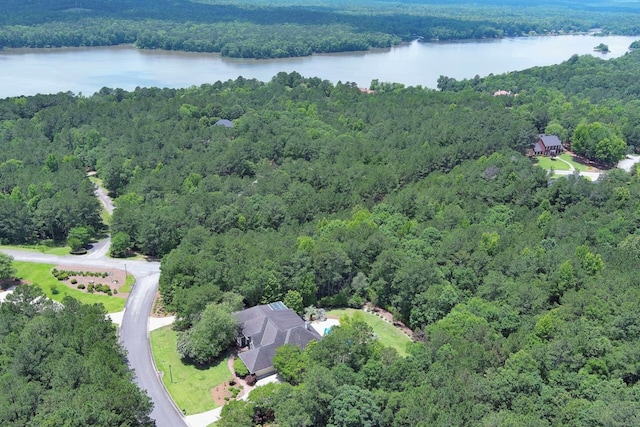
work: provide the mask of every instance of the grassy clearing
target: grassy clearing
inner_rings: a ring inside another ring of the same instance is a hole
[[[130,293],[133,285],[134,285],[135,281],[135,277],[133,275],[129,274],[126,277],[125,284],[120,288],[119,292],[122,293]]]
[[[189,415],[204,412],[216,408],[210,390],[214,387],[233,378],[227,366],[227,358],[223,358],[218,364],[207,369],[199,369],[193,366],[183,364],[177,352],[177,340],[178,334],[169,326],[151,332],[150,337],[153,355],[158,371],[163,372],[163,382],[178,407]]]
[[[543,156],[539,156],[535,158],[535,163],[542,168],[546,170],[554,169],[555,170],[571,170],[570,166],[563,162],[557,159],[550,157]]]
[[[400,355],[407,356],[406,345],[411,342],[411,339],[392,325],[375,315],[361,310],[349,309],[335,309],[327,312],[327,315],[332,316],[339,317],[345,314],[351,315],[355,312],[358,311],[362,313],[365,321],[373,330],[383,344],[396,349]]]
[[[27,251],[44,253],[45,254],[61,256],[68,255],[70,254],[70,247],[66,246],[54,246],[54,247],[43,245],[23,245],[19,246],[7,245],[0,245],[0,249],[13,250],[20,250]]]
[[[55,279],[50,271],[55,266],[51,264],[42,264],[18,261],[12,262],[17,270],[17,277],[23,280],[40,287],[48,298],[58,301],[62,301],[65,296],[70,296],[85,304],[101,303],[109,313],[115,313],[123,310],[127,299],[99,294],[91,294],[82,292],[76,289],[71,288]],[[52,289],[57,289],[58,293],[54,294]]]

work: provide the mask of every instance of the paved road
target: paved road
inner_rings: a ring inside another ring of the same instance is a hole
[[[125,269],[136,277],[136,283],[127,301],[122,325],[120,329],[120,341],[127,352],[130,365],[136,373],[136,383],[147,392],[154,404],[154,408],[150,416],[156,421],[158,427],[178,427],[187,426],[180,411],[175,406],[157,375],[152,361],[150,345],[148,335],[148,323],[154,297],[158,289],[158,283],[160,272],[160,263],[154,262],[108,259],[102,256],[94,256],[97,252],[82,256],[56,256],[33,252],[13,250],[2,250],[16,260],[61,265],[80,265],[89,267]]]
[[[627,155],[625,158],[618,163],[617,167],[622,169],[628,172],[630,172],[634,164],[640,162],[640,156],[638,155]]]
[[[94,184],[94,192],[96,196],[100,201],[105,209],[109,214],[113,214],[114,206],[112,200],[108,195],[105,189]]]

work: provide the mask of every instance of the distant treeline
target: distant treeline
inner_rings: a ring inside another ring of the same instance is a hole
[[[346,3],[340,7],[311,2],[296,5],[267,1],[254,3],[205,1],[201,2],[161,0],[157,1],[35,0],[29,2],[9,0],[0,5],[0,47],[34,47],[101,46],[133,43],[140,48],[206,52],[218,52],[223,56],[243,58],[269,58],[303,56],[320,53],[362,50],[379,47],[388,47],[420,37],[429,40],[474,39],[566,32],[583,32],[598,26],[604,33],[639,34],[638,12],[631,8],[622,12],[612,8],[590,10],[586,7],[539,5],[534,7],[512,4],[489,4],[482,6],[407,3],[397,6],[383,3],[363,2]]]

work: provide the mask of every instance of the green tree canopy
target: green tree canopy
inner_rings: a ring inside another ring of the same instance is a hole
[[[177,346],[181,358],[199,365],[205,365],[212,362],[216,358],[233,343],[237,330],[237,321],[232,313],[233,309],[229,304],[222,303],[220,304],[209,304],[202,313],[200,320],[197,321],[191,329],[180,333]]]
[[[10,256],[1,252],[0,253],[0,281],[7,280],[14,278],[16,273],[16,269],[13,265],[13,257]]]

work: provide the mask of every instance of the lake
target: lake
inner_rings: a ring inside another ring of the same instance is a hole
[[[535,66],[557,64],[576,54],[589,54],[603,58],[612,58],[626,54],[629,45],[640,37],[610,36],[565,35],[561,36],[544,36],[475,41],[428,43],[414,42],[388,49],[334,54],[320,54],[308,57],[271,60],[246,60],[222,58],[215,54],[209,54],[138,50],[131,46],[51,49],[15,49],[0,51],[0,66],[2,70],[0,81],[0,98],[41,93],[72,92],[89,96],[105,87],[131,90],[138,86],[182,87],[235,79],[239,76],[267,81],[281,71],[289,72],[296,71],[307,77],[318,77],[334,82],[354,82],[367,88],[373,79],[434,88],[440,74],[459,79],[525,69]],[[594,52],[593,48],[601,43],[607,44],[611,51],[608,55]]]

